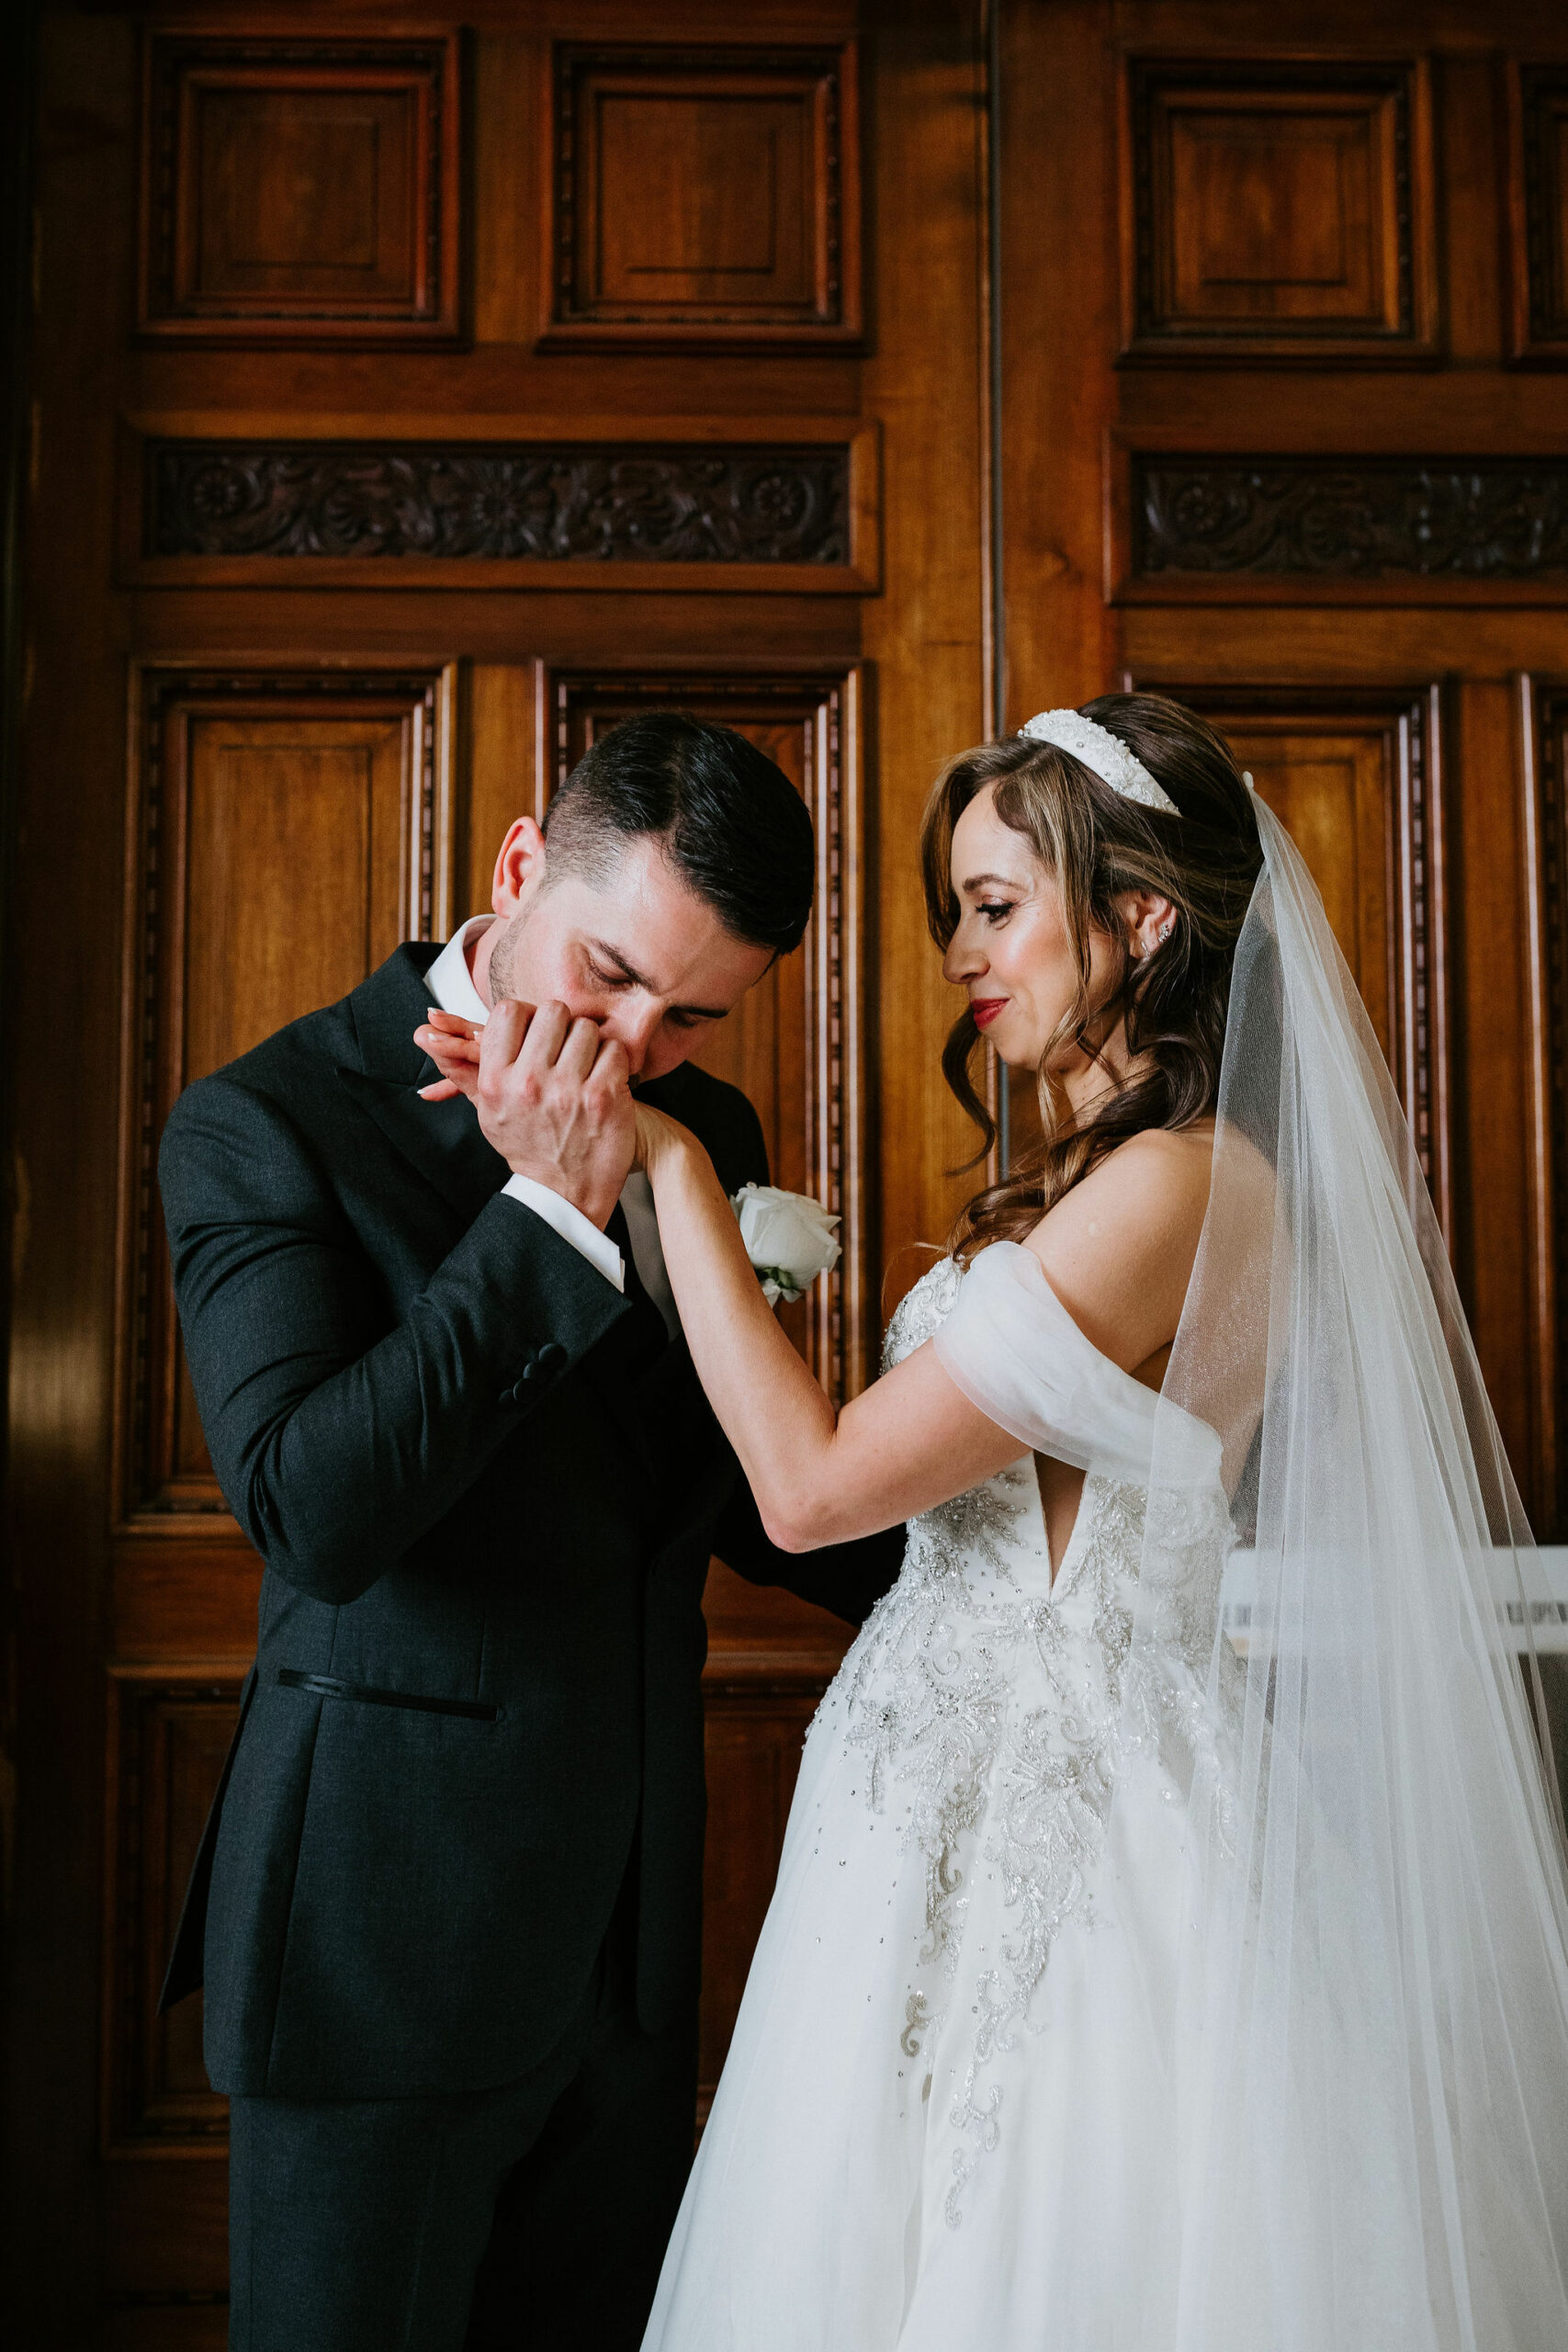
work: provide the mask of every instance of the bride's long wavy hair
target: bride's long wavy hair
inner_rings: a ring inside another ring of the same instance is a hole
[[[1078,975],[1077,991],[1045,1046],[1035,1076],[1044,1141],[967,1204],[957,1218],[951,1247],[962,1264],[996,1238],[1021,1239],[1049,1209],[1122,1141],[1145,1128],[1181,1128],[1215,1109],[1235,953],[1262,857],[1250,797],[1227,744],[1213,727],[1177,703],[1155,695],[1111,694],[1084,704],[1081,712],[1121,740],[1170,796],[1179,814],[1148,808],[1114,791],[1073,754],[1024,736],[964,752],[947,763],[933,786],[922,821],[921,854],[929,929],[945,953],[961,916],[950,873],[953,833],[963,809],[988,786],[998,819],[1020,834],[1057,882]],[[1145,1069],[1075,1118],[1055,1070],[1073,1046],[1095,1057],[1123,1018],[1128,1052],[1147,1061]],[[949,1035],[942,1063],[949,1087],[982,1135],[978,1160],[994,1144],[997,1127],[973,1075],[981,1037],[967,1006]],[[1138,889],[1165,896],[1175,910],[1174,928],[1148,956],[1134,959],[1116,897]],[[1091,1003],[1089,942],[1095,929],[1109,936],[1115,953],[1110,991]]]

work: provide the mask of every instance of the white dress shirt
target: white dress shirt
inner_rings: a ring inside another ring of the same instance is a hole
[[[543,1219],[622,1293],[625,1288],[625,1267],[620,1249],[570,1201],[540,1182],[513,1173],[502,1190]],[[650,1183],[643,1170],[631,1170],[620,1196],[637,1274],[673,1339],[680,1324],[661,1250]],[[443,1010],[482,1028],[489,1012],[475,987],[467,954],[468,940],[495,918],[481,913],[465,922],[447,943],[424,977],[431,1001]]]

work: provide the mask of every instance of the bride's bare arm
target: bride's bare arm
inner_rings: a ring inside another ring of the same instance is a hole
[[[664,1258],[687,1341],[705,1389],[744,1468],[771,1540],[785,1550],[801,1551],[876,1531],[932,1507],[992,1476],[1020,1456],[1020,1442],[973,1406],[950,1380],[931,1346],[923,1346],[838,1414],[775,1322],[749,1263],[734,1214],[706,1155],[683,1128],[638,1106],[639,1138],[655,1194]],[[1197,1180],[1195,1154],[1175,1138],[1138,1138],[1113,1157],[1138,1161],[1115,1173],[1110,1161],[1071,1193],[1030,1238],[1051,1283],[1095,1346],[1131,1371],[1174,1336],[1207,1193],[1207,1159]]]

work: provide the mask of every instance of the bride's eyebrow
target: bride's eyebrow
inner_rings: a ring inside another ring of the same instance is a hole
[[[1019,891],[1025,886],[1015,877],[1009,877],[996,873],[984,873],[967,878],[961,887],[964,893],[973,893],[988,885]]]

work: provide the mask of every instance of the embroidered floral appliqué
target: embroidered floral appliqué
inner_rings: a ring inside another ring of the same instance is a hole
[[[1003,2085],[991,2077],[998,2057],[1012,2049],[1065,1924],[1093,1925],[1091,1890],[1115,1781],[1135,1595],[1145,1535],[1145,1488],[1091,1475],[1085,1480],[1069,1569],[1042,1589],[1043,1526],[1032,1460],[1028,1458],[911,1522],[902,1575],[863,1626],[833,1688],[849,1744],[865,1754],[865,1797],[874,1811],[902,1810],[901,1840],[923,1866],[925,1931],[898,2040],[906,2059],[919,2059],[943,2021],[961,1950],[971,1873],[983,1865],[999,1875],[1010,1932],[978,1979],[970,2056],[949,2120],[963,2136],[945,2207],[950,2225],[960,2223],[962,2194],[980,2156],[998,2144]],[[961,1274],[944,1260],[908,1292],[889,1325],[884,1367],[889,1369],[931,1337],[953,1306]],[[1223,1566],[1223,1545],[1212,1510],[1169,1548],[1169,1591],[1161,1596],[1176,1650],[1203,1613],[1201,1600],[1183,1623],[1184,1588]],[[1163,1749],[1177,1721],[1191,1753],[1203,1710],[1185,1660],[1163,1690],[1149,1692],[1141,1732]],[[1028,1558],[1033,1574],[1021,1581],[1012,1564]]]

